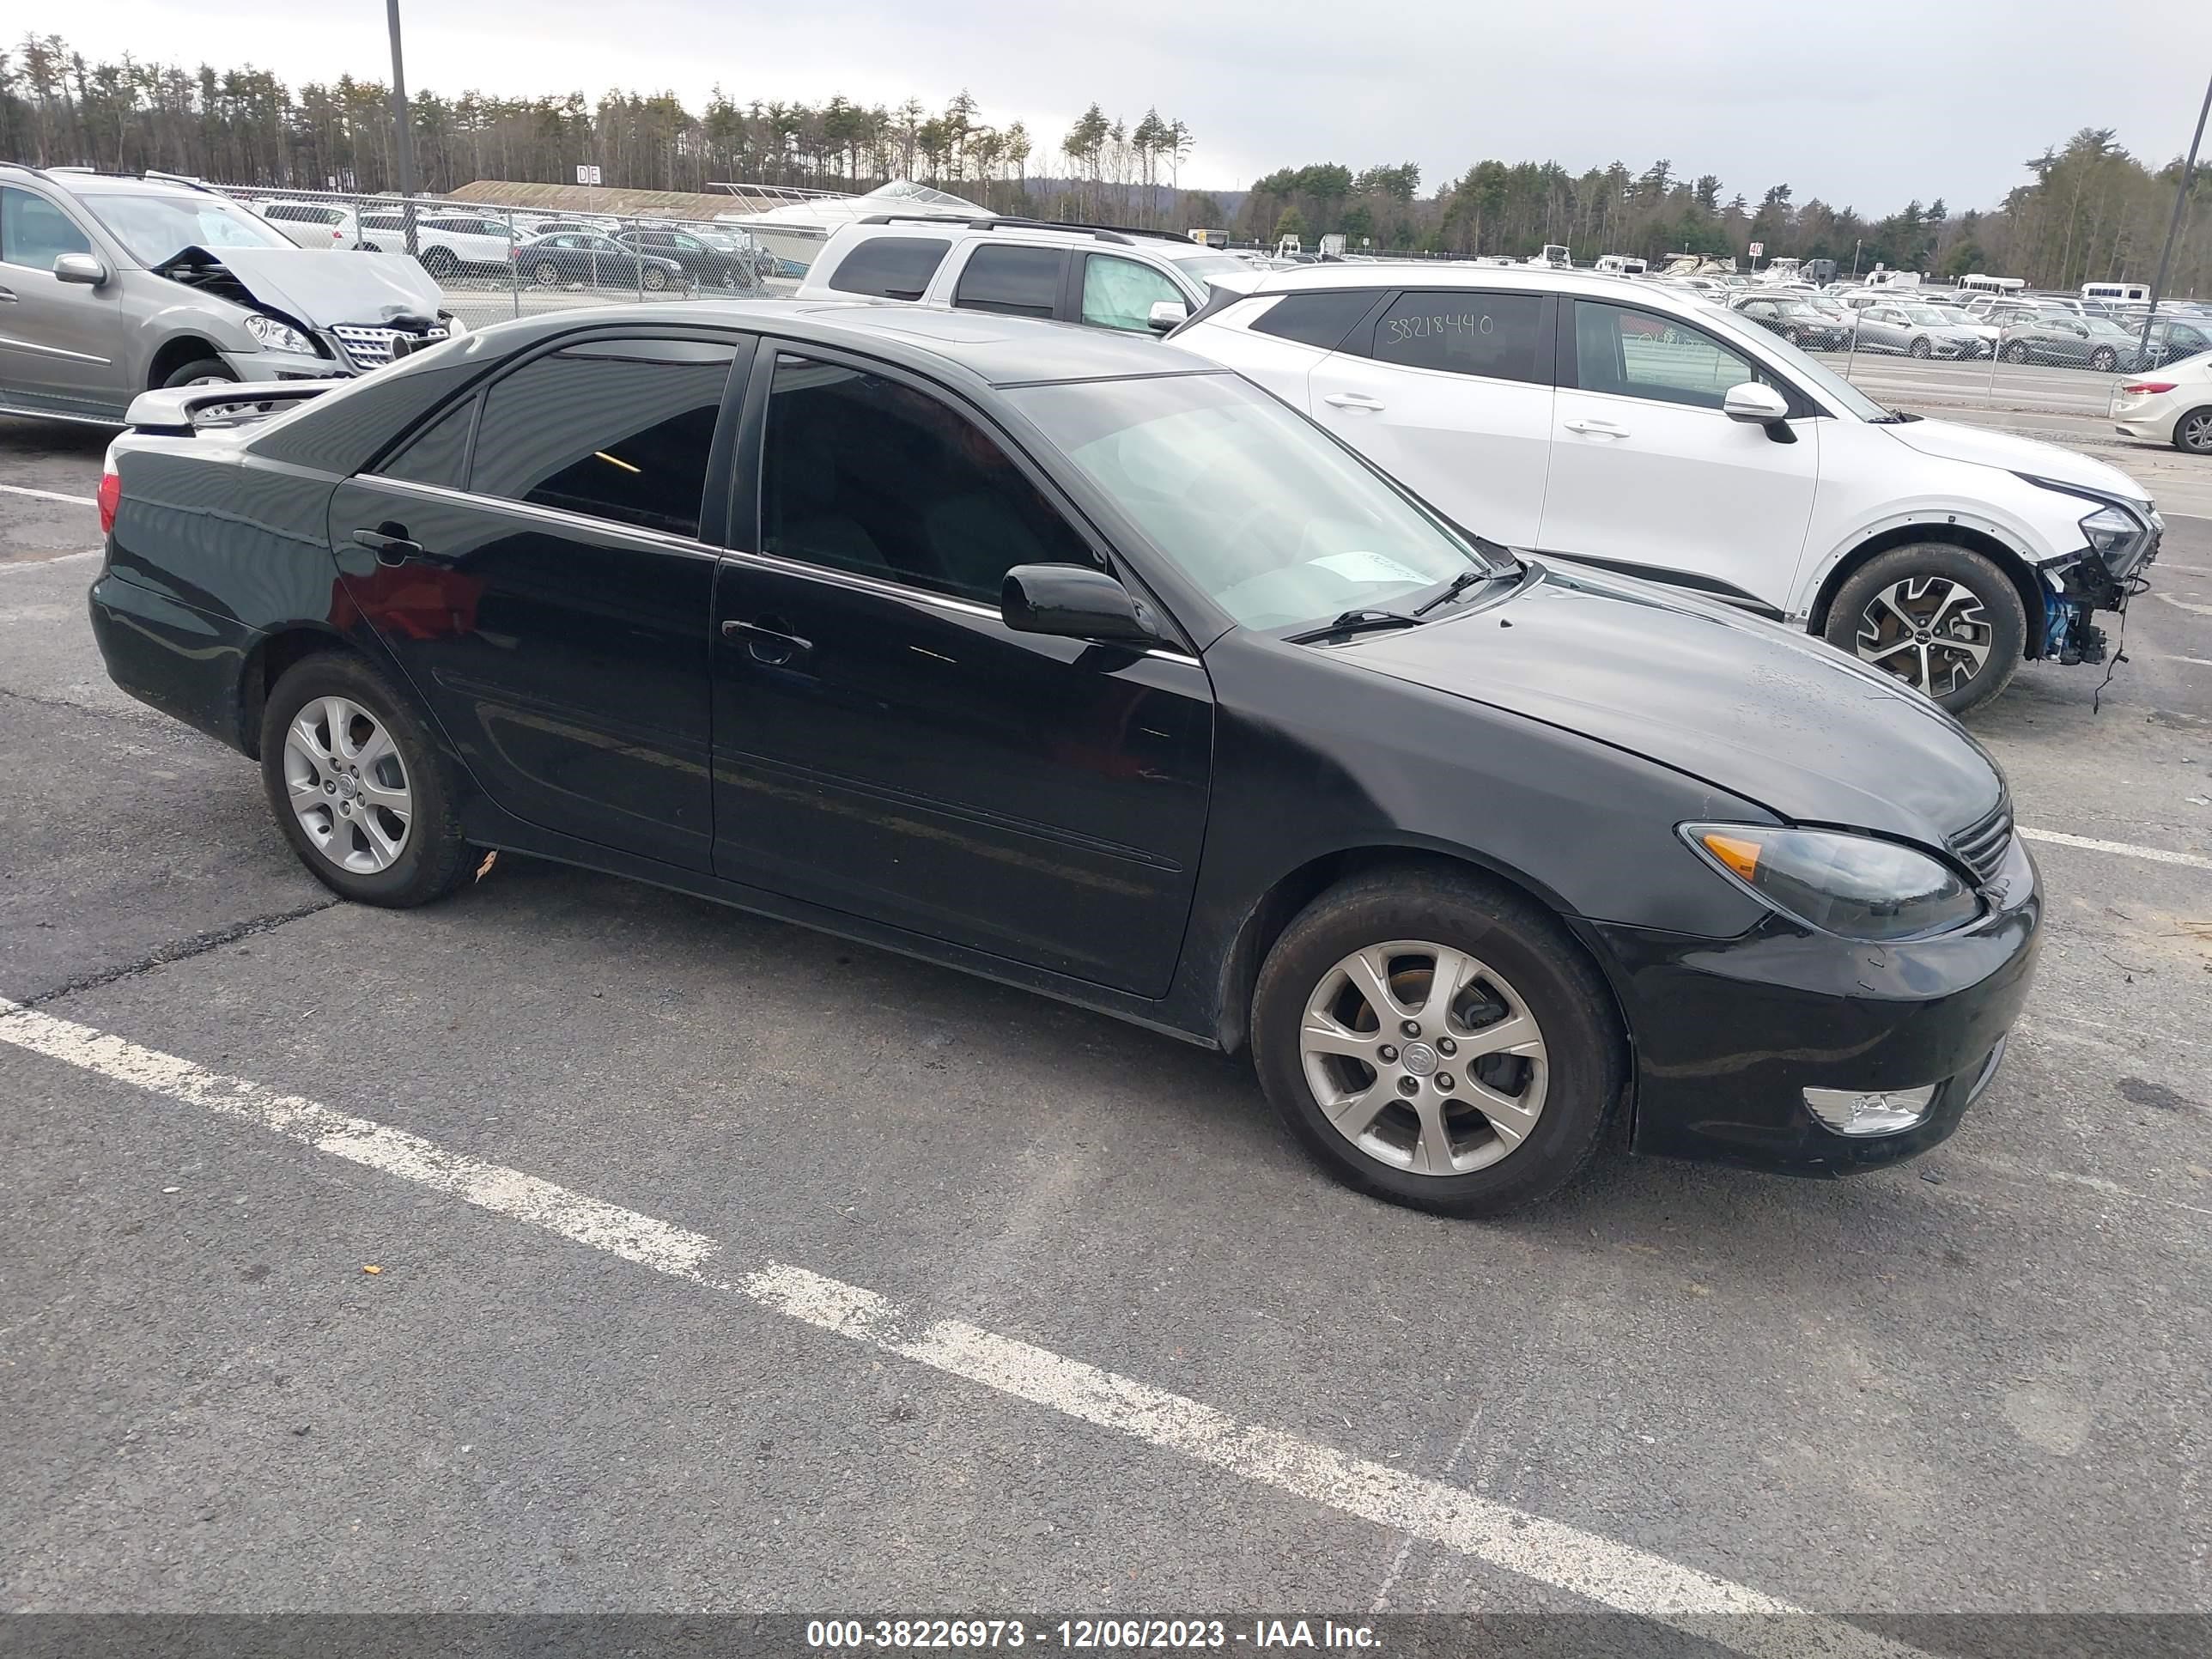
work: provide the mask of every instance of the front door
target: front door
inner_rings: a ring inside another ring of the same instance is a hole
[[[123,351],[125,332],[120,283],[113,275],[101,287],[63,283],[53,274],[54,261],[62,255],[96,253],[88,238],[62,208],[45,197],[17,186],[0,185],[0,401],[82,416],[119,415],[137,388],[127,386]]]
[[[527,823],[689,869],[710,868],[712,823],[708,627],[719,551],[698,539],[712,447],[738,348],[727,342],[696,337],[590,338],[530,359],[433,422],[379,468],[342,484],[332,498],[331,533],[343,577],[343,604],[380,635],[492,801]]]
[[[971,416],[916,383],[867,367],[785,354],[775,358],[772,389],[756,389],[748,430],[760,432],[758,528],[744,512],[715,592],[715,870],[725,877],[1006,959],[1145,996],[1164,994],[1182,945],[1207,813],[1212,716],[1210,682],[1195,657],[1017,633],[1000,619],[1003,574],[1017,563],[1105,563],[1037,475]]]
[[[1401,292],[1382,313],[1315,366],[1308,380],[1309,409],[1315,419],[1465,529],[1517,548],[1533,545],[1539,530],[1551,451],[1553,395],[1547,316],[1553,301],[1539,293],[1443,289]]]
[[[1786,611],[1817,489],[1820,421],[1798,417],[1783,424],[1784,441],[1766,427],[1733,421],[1721,409],[1729,386],[1771,379],[1736,348],[1681,319],[1617,304],[1574,300],[1570,337],[1561,340],[1562,382],[1556,395],[1557,432],[1545,495],[1540,548],[1613,566],[1778,612]]]

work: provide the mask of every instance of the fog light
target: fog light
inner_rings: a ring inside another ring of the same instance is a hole
[[[1892,1133],[1912,1127],[1924,1118],[1939,1085],[1933,1084],[1912,1089],[1864,1091],[1806,1087],[1802,1091],[1806,1104],[1826,1126],[1839,1133],[1854,1136],[1869,1136]]]

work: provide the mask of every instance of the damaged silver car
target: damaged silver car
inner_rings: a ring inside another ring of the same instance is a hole
[[[133,397],[149,389],[210,383],[329,380],[367,373],[416,345],[464,331],[442,307],[442,291],[416,262],[394,253],[308,252],[217,190],[183,178],[0,164],[0,412],[119,425]]]

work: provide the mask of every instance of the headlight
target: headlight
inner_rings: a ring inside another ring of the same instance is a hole
[[[248,316],[245,324],[246,330],[259,344],[267,349],[308,356],[319,355],[316,344],[307,335],[272,316],[255,313]]]
[[[464,320],[457,315],[448,313],[441,313],[440,319],[447,330],[447,338],[457,338],[465,335],[469,331]]]
[[[2083,518],[2079,524],[2090,545],[2110,562],[2114,556],[2126,552],[2131,542],[2142,533],[2142,527],[2132,517],[2115,506],[2106,506]]]
[[[1947,864],[1927,854],[1889,842],[1844,833],[1741,824],[1688,824],[1681,831],[1691,846],[1723,873],[1783,913],[1811,927],[1853,939],[1886,941],[1924,936],[1959,926],[1980,914],[1980,902],[1965,880]]]

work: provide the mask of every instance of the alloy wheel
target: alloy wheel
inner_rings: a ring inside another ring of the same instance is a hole
[[[2177,434],[2181,447],[2194,453],[2212,453],[2212,410],[2198,410],[2185,416],[2179,423]]]
[[[1979,674],[1990,658],[1995,635],[1981,599],[1970,588],[1948,577],[1933,575],[1902,579],[1875,594],[1862,611],[1856,639],[1856,653],[1863,660],[1935,699],[1960,690]]]
[[[2006,362],[2016,364],[2025,364],[2028,359],[2028,352],[2025,343],[2015,343],[2005,348],[2002,355]]]
[[[2112,373],[2117,367],[2117,356],[2108,348],[2100,348],[2090,357],[2090,367],[2098,373]]]
[[[556,266],[550,262],[541,262],[535,266],[532,273],[533,280],[538,285],[550,287],[557,285],[560,281],[560,273]]]
[[[1496,970],[1465,952],[1434,942],[1400,940],[1370,945],[1341,959],[1322,977],[1305,1005],[1299,1040],[1303,1069],[1317,1105],[1336,1131],[1369,1158],[1413,1174],[1449,1177],[1486,1168],[1513,1153],[1534,1131],[1543,1111],[1550,1077],[1545,1039],[1532,1011],[1516,990]]]
[[[1908,354],[1916,358],[1925,359],[1932,356],[1932,347],[1929,342],[1923,338],[1917,338],[1911,343]]]
[[[310,700],[294,717],[285,734],[283,768],[289,805],[313,846],[335,866],[356,874],[374,874],[388,869],[405,851],[414,816],[413,799],[404,763],[385,724],[364,707],[343,696],[328,696]]]

